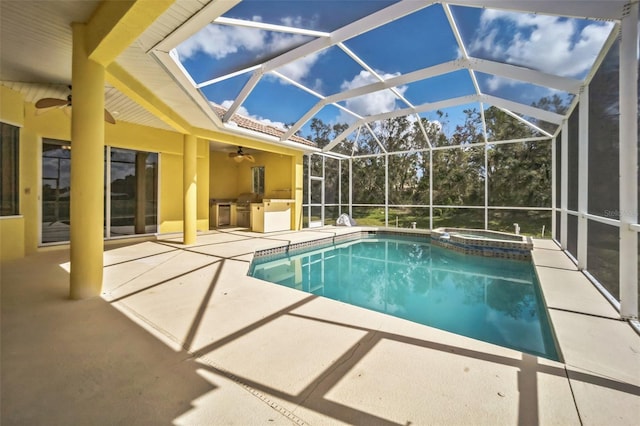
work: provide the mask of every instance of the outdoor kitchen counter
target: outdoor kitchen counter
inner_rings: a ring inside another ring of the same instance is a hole
[[[255,232],[271,232],[289,230],[291,229],[291,213],[295,200],[291,199],[272,199],[264,199],[259,203],[251,203],[251,230]]]

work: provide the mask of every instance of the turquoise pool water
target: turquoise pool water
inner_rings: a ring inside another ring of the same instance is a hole
[[[532,263],[465,255],[432,245],[411,237],[384,237],[376,236],[293,254],[254,260],[250,270],[250,276],[318,295],[481,340],[556,360],[558,356]]]

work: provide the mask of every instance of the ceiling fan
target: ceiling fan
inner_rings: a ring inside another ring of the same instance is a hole
[[[45,109],[55,107],[61,108],[72,107],[72,96],[73,95],[69,94],[66,99],[52,98],[43,98],[39,100],[34,104],[37,109]],[[105,109],[104,112],[104,120],[111,124],[116,124],[116,122],[112,115]],[[69,86],[70,91],[72,86]]]
[[[235,153],[228,153],[229,157],[234,159],[235,161],[239,163],[243,161],[244,160],[254,163],[255,161],[254,157],[252,155],[244,153],[241,146],[239,146],[237,152]]]

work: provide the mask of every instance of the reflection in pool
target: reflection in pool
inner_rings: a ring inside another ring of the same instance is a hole
[[[435,246],[415,238],[377,236],[289,255],[281,255],[277,258],[255,258],[249,273],[254,277],[347,303],[525,352],[557,360],[557,353],[532,264],[525,262],[465,255]]]

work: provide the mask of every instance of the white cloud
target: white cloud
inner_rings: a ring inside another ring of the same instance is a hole
[[[286,126],[283,122],[273,121],[269,119],[259,116],[251,114],[244,106],[240,106],[237,110],[236,113],[243,116],[250,118],[261,123],[265,125],[270,126],[277,128],[281,130],[286,130]],[[233,103],[233,100],[226,100],[221,103],[222,108],[228,109]]]
[[[273,52],[285,50],[291,46],[298,45],[303,43],[309,39],[306,36],[295,34],[277,33],[275,32],[270,34],[264,49],[268,52]]]
[[[500,87],[510,86],[512,87],[517,85],[518,83],[517,81],[505,78],[499,76],[491,75],[486,81],[487,86],[490,91],[493,92],[497,91]]]
[[[281,21],[282,25],[295,28],[303,28],[303,20],[301,16],[291,17],[290,15],[289,17],[285,17],[281,18]]]
[[[202,52],[216,59],[223,59],[228,56],[242,51],[250,53],[255,57],[268,56],[273,53],[286,51],[290,47],[302,44],[310,39],[304,35],[273,32],[252,28],[239,27],[227,25],[210,24],[177,47],[177,51],[181,60],[189,59],[198,53]],[[318,59],[325,51],[321,51],[307,56],[284,66],[279,69],[283,74],[295,80],[299,81],[308,75],[311,69]],[[283,22],[294,24],[301,21],[301,17],[283,18]],[[253,21],[262,21],[261,16],[254,16]]]
[[[178,46],[177,49],[181,59],[187,59],[199,52],[203,52],[217,59],[221,59],[242,49],[252,52],[260,51],[266,44],[267,33],[265,31],[240,27],[227,26],[210,24]]]
[[[513,63],[540,70],[551,74],[574,77],[581,77],[592,65],[612,27],[612,23],[590,23],[580,29],[576,20],[543,15],[515,13],[487,9],[482,12],[479,28],[474,39],[469,45],[470,55],[486,55],[509,63]],[[509,27],[510,36],[509,40],[504,39],[505,26]],[[496,79],[495,84],[502,83]]]
[[[299,82],[306,77],[319,58],[325,51],[321,51],[304,57],[298,60],[283,66],[278,69],[279,72],[295,81]]]
[[[364,116],[374,115],[395,110],[397,98],[394,93],[388,90],[379,91],[363,95],[346,100],[346,107],[357,114]],[[344,81],[341,86],[341,90],[347,90],[378,82],[376,78],[367,71],[363,70],[350,81]],[[354,117],[347,113],[341,112],[341,120],[348,123],[353,122]],[[399,74],[380,74],[384,80],[397,76]],[[398,92],[403,95],[406,90],[406,86],[397,87]]]

